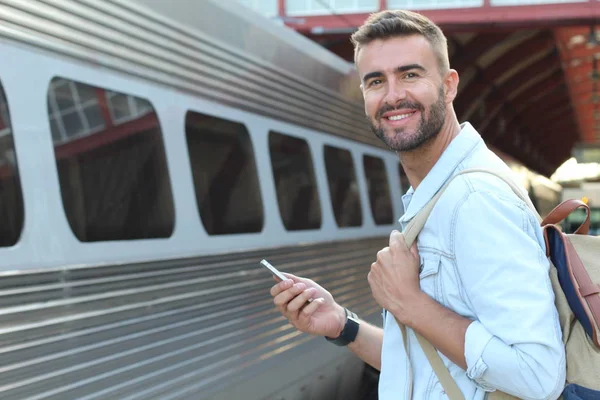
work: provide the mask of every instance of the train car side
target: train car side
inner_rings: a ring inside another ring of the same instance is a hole
[[[257,264],[265,257],[283,270],[312,277],[330,289],[335,296],[371,322],[380,322],[379,309],[371,298],[365,277],[369,266],[400,214],[400,187],[396,155],[370,145],[242,110],[158,83],[11,39],[1,41],[0,52],[12,62],[0,65],[0,79],[6,101],[5,135],[12,135],[14,162],[9,177],[19,179],[12,191],[21,193],[23,216],[15,242],[0,249],[2,261],[0,352],[2,356],[0,388],[3,398],[234,398],[242,393],[248,399],[279,398],[348,398],[357,392],[363,365],[348,353],[320,339],[297,333],[277,313],[267,292],[273,281]],[[214,138],[209,128],[217,124],[246,144],[229,148],[229,154],[242,150],[253,155],[255,178],[249,180],[248,169],[212,171],[210,178],[257,183],[258,207],[243,204],[248,187],[238,184],[225,209],[211,193],[224,194],[208,184],[198,195],[203,179],[194,176],[196,162],[215,165],[228,159],[217,143],[211,152],[202,151]],[[325,156],[332,147],[346,153],[354,170],[353,193],[358,196],[346,205],[352,211],[358,204],[362,219],[357,222],[334,213]],[[284,142],[302,143],[306,151],[296,159],[311,163],[312,179],[302,176],[275,174],[275,154],[292,150]],[[318,213],[317,224],[306,228],[293,210],[305,210],[300,193],[293,205],[281,206],[288,196],[282,183],[299,181],[311,184],[310,213]],[[240,209],[249,214],[261,209],[258,226],[249,218],[242,232],[230,232],[229,219],[240,219]],[[373,213],[373,202],[388,213]],[[204,138],[197,147],[190,146],[194,137]],[[378,193],[384,182],[388,195]],[[283,209],[290,209],[287,219],[282,216]]]

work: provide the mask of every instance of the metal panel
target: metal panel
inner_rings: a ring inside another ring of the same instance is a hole
[[[176,8],[162,1],[144,0],[145,6],[130,2],[98,2],[86,0],[75,2],[60,0],[0,0],[1,36],[108,67],[246,110],[314,129],[382,147],[381,142],[370,133],[364,117],[364,112],[360,100],[345,98],[338,91],[350,81],[356,80],[349,67],[343,72],[341,59],[327,61],[325,56],[310,57],[301,63],[295,62],[299,49],[305,56],[313,51],[318,54],[326,50],[292,32],[294,38],[280,39],[277,35],[286,36],[287,30],[281,27],[259,28],[238,15],[235,19],[209,0],[200,5],[190,2]],[[186,13],[197,16],[197,25],[186,24],[176,19],[186,19]],[[227,25],[231,37],[214,35],[223,24]],[[198,18],[211,18],[215,18],[208,25]],[[160,17],[156,12],[162,12],[171,18]],[[240,48],[244,41],[249,49]],[[188,11],[187,6],[199,8]],[[207,30],[210,34],[206,34],[199,29]],[[277,28],[279,32],[267,31]]]
[[[329,290],[340,303],[353,309],[361,316],[371,315],[380,310],[371,297],[366,275],[377,251],[386,244],[385,238],[278,249],[247,254],[227,255],[170,262],[74,269],[56,269],[43,272],[4,274],[0,283],[0,396],[5,399],[29,397],[33,399],[104,398],[208,398],[216,391],[282,364],[294,366],[296,358],[315,346],[311,341],[322,339],[299,333],[284,320],[275,309],[268,291],[274,281],[257,263],[264,256],[282,270],[313,278]],[[288,381],[272,381],[269,387],[252,388],[255,392],[246,399],[263,398],[293,382],[295,376],[287,374]],[[329,362],[337,354],[335,346],[328,345],[320,356]]]

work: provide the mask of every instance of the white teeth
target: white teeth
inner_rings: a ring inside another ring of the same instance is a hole
[[[393,121],[398,120],[400,120],[408,117],[413,114],[412,113],[408,113],[408,114],[397,115],[388,117],[388,119]]]

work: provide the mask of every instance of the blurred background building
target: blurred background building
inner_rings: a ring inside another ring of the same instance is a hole
[[[566,161],[573,158],[554,178],[559,181],[598,180],[600,175],[597,165],[580,165],[600,162],[600,105],[598,60],[600,56],[600,3],[594,0],[299,0],[238,0],[244,5],[296,31],[351,63],[353,55],[349,36],[371,13],[385,9],[409,9],[421,12],[440,25],[448,36],[451,66],[459,71],[461,79],[460,90],[455,105],[460,121],[468,120],[474,124],[487,142],[510,154],[526,165],[549,177]]]

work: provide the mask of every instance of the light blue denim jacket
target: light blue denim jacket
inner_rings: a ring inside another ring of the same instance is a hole
[[[439,353],[466,399],[485,399],[488,392],[499,389],[522,399],[556,399],[561,393],[565,380],[565,355],[554,297],[549,277],[549,262],[545,255],[545,246],[541,230],[535,216],[502,180],[489,174],[475,173],[455,178],[435,207],[418,239],[418,247],[421,260],[420,282],[422,290],[444,306],[472,321],[465,335],[465,355],[468,367],[466,372]],[[480,136],[469,123],[464,123],[461,130],[414,193],[412,187],[402,198],[406,212],[399,220],[403,228],[452,175],[463,169],[481,167],[510,173],[508,166],[487,148]],[[392,314],[384,311],[384,334],[379,392],[380,400],[408,399],[410,386],[408,363],[401,332]],[[420,347],[412,330],[408,329],[410,361],[414,378],[412,399],[448,399]]]

